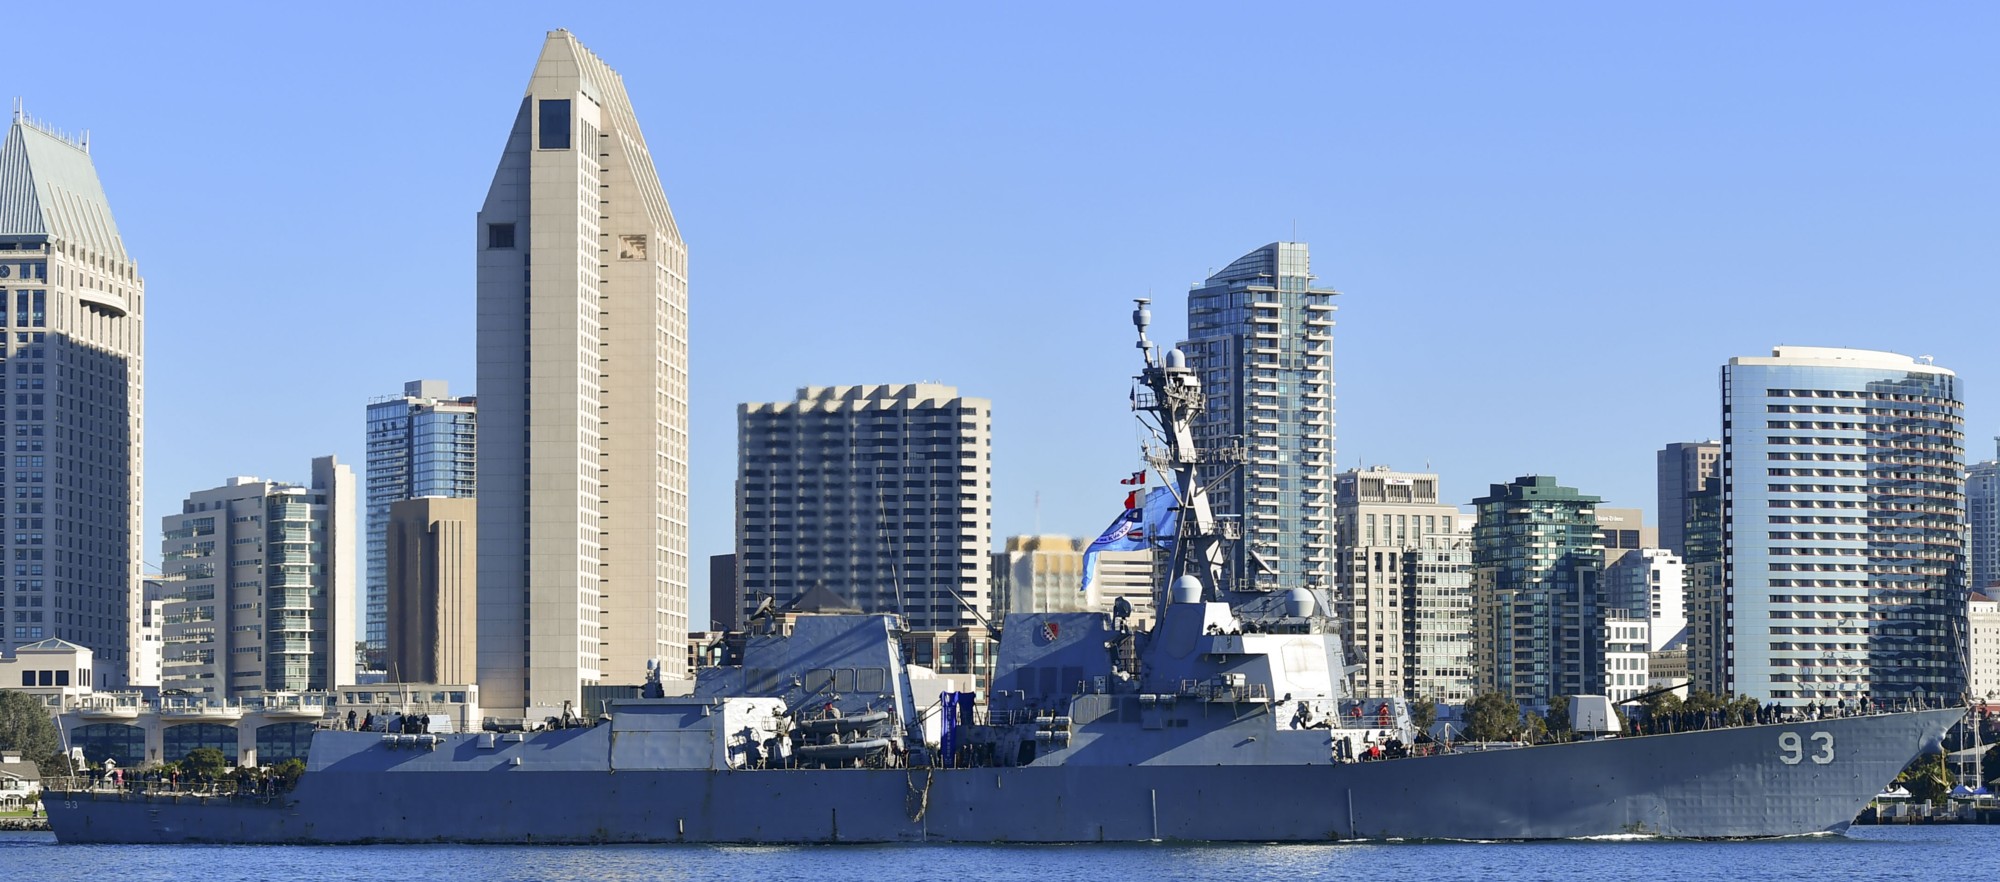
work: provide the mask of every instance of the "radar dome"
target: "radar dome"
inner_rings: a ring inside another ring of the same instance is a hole
[[[1185,353],[1177,349],[1169,349],[1166,354],[1166,366],[1171,369],[1179,369],[1185,367],[1186,358]]]
[[[1289,590],[1286,605],[1287,615],[1291,617],[1303,618],[1312,616],[1315,612],[1317,603],[1313,593],[1303,588],[1296,587]]]
[[[1192,575],[1184,575],[1175,580],[1171,596],[1172,603],[1201,603],[1202,591],[1202,586],[1198,578]]]

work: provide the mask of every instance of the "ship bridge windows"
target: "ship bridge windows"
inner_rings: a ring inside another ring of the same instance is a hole
[[[812,669],[807,671],[802,684],[809,695],[828,692],[842,695],[855,693],[857,689],[857,671],[851,667],[837,669]],[[881,669],[869,669],[879,673]],[[878,689],[862,691],[881,691]]]

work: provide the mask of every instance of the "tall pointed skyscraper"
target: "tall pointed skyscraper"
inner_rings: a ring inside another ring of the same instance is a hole
[[[587,684],[639,684],[656,657],[669,677],[684,676],[688,581],[687,466],[687,255],[620,76],[563,29],[545,42],[477,223],[479,451],[478,464],[478,666],[482,705],[492,708],[557,709]]]
[[[0,538],[7,569],[0,573],[0,653],[46,638],[59,638],[90,648],[96,656],[92,686],[104,689],[157,681],[157,671],[140,671],[136,645],[140,610],[142,372],[144,283],[126,251],[84,141],[70,139],[36,125],[17,110],[0,149],[0,369],[0,435],[12,448],[0,471],[0,497],[7,500],[4,538]]]

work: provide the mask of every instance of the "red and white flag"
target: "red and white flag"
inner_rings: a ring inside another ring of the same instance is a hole
[[[1141,470],[1133,473],[1127,478],[1119,482],[1124,485],[1141,485],[1145,484],[1147,479],[1145,470]]]

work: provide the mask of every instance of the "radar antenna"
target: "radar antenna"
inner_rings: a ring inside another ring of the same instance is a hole
[[[1179,592],[1161,590],[1189,575],[1199,583],[1203,600],[1220,599],[1224,536],[1210,507],[1198,470],[1203,458],[1193,436],[1192,422],[1206,404],[1199,377],[1180,350],[1169,348],[1163,352],[1146,337],[1151,319],[1148,298],[1137,298],[1133,318],[1145,366],[1136,379],[1132,405],[1155,438],[1143,450],[1149,467],[1164,477],[1167,489],[1174,494],[1180,515],[1172,542],[1163,584],[1155,587],[1158,609]]]

